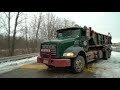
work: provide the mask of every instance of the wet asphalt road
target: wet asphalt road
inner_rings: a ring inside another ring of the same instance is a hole
[[[31,68],[27,67],[29,68],[21,68],[20,66],[20,68],[7,72],[0,75],[0,78],[95,78],[94,74],[89,71],[85,70],[81,73],[76,74],[70,73],[72,72],[68,69],[64,68],[48,69],[39,69],[35,68],[37,69],[33,68],[35,69]],[[37,65],[41,65],[39,64],[36,63],[32,64],[33,66]]]

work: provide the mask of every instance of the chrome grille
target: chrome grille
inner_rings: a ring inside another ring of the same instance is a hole
[[[50,49],[51,51],[51,56],[52,58],[56,57],[57,52],[56,49],[56,45],[55,44],[53,45],[42,45],[42,47],[40,48],[45,49]],[[45,52],[42,56],[46,58],[48,58],[50,56],[46,53]]]
[[[56,56],[56,49],[51,49],[51,56]]]

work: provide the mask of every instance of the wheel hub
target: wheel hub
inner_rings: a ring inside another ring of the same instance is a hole
[[[81,60],[77,60],[76,63],[76,69],[79,71],[81,71],[83,64],[82,66],[82,61]]]

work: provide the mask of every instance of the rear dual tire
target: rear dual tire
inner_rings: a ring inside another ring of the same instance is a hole
[[[111,51],[109,50],[105,50],[103,53],[103,59],[108,60],[108,58],[112,57],[111,56]]]
[[[112,57],[111,56],[111,51],[109,49],[108,54],[108,58]]]

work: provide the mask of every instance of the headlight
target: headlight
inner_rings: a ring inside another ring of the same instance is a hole
[[[67,53],[64,53],[63,56],[75,56],[75,54],[71,52]]]

